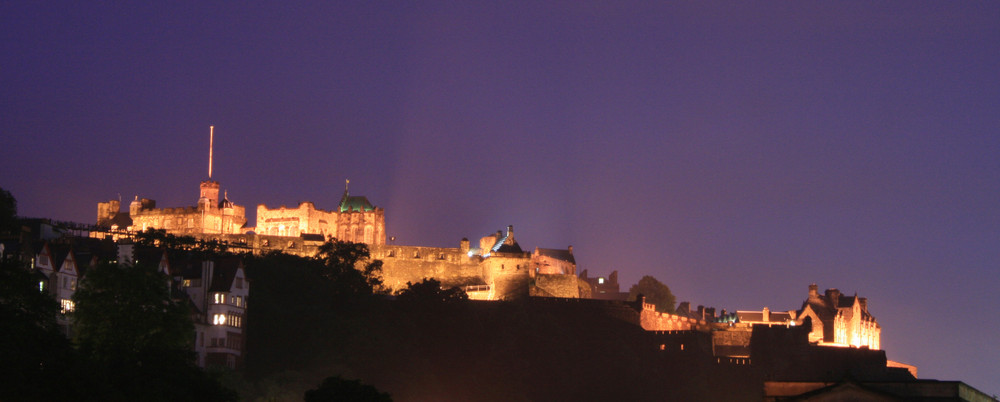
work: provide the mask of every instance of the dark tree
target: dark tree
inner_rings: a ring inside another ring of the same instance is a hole
[[[458,302],[468,300],[466,292],[460,288],[454,287],[447,289],[442,289],[439,280],[428,278],[424,278],[421,282],[415,283],[407,282],[407,288],[401,290],[397,297],[397,300],[404,303],[419,304],[441,304]]]
[[[16,199],[7,191],[1,188],[0,189],[0,234],[7,232],[14,232],[17,227],[16,219],[17,209]]]
[[[4,259],[0,264],[0,363],[0,377],[5,385],[0,386],[0,401],[75,399],[71,383],[75,375],[71,373],[75,357],[69,343],[59,330],[56,323],[56,317],[59,311],[58,304],[46,293],[40,290],[39,281],[43,279],[12,259]]]
[[[121,266],[113,264],[102,264],[88,270],[73,298],[77,308],[72,314],[74,337],[82,354],[103,371],[110,393],[102,399],[138,400],[235,400],[236,394],[224,388],[194,365],[192,348],[194,336],[194,329],[187,305],[171,299],[168,277],[152,266],[140,263],[135,266]]]
[[[194,329],[187,307],[170,299],[169,278],[152,266],[140,263],[133,267],[128,267],[108,263],[99,265],[88,270],[73,297],[77,307],[73,314],[75,338],[83,351],[93,354],[95,358],[121,364],[136,363],[141,353],[149,351],[173,351],[185,353],[191,350]]]
[[[390,394],[382,392],[370,385],[364,384],[358,380],[347,380],[338,376],[326,378],[317,389],[306,391],[303,399],[307,402],[392,402]]]
[[[320,246],[318,250],[317,259],[323,262],[322,276],[328,279],[336,285],[336,289],[342,294],[351,296],[368,295],[381,291],[383,285],[381,274],[382,262],[378,260],[370,260],[370,254],[366,244],[347,242],[333,239]]]
[[[629,300],[636,300],[638,295],[643,295],[646,302],[654,304],[658,312],[674,312],[675,298],[668,286],[662,283],[653,277],[648,275],[642,277],[638,283],[630,288],[629,293]]]

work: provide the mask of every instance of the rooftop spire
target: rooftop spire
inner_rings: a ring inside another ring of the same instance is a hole
[[[345,179],[345,192],[347,192],[349,187],[349,179]]]
[[[214,126],[210,126],[210,141],[209,158],[208,175],[209,179],[211,179],[212,173],[213,144],[214,138]]]

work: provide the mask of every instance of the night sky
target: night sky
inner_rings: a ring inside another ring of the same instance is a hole
[[[462,236],[475,239],[511,224],[524,249],[573,247],[579,267],[599,276],[618,269],[624,291],[646,273],[668,284],[680,300],[731,310],[799,309],[811,283],[865,297],[882,327],[882,345],[891,359],[919,366],[920,377],[962,381],[991,394],[1000,393],[997,308],[1000,304],[1000,13],[999,2],[790,2],[674,5],[628,1],[508,2],[314,2],[323,4],[269,4],[265,2],[12,2],[0,4],[0,185],[18,198],[20,215],[93,223],[99,201],[147,197],[162,207],[194,206],[207,170],[209,125],[215,125],[214,177],[235,203],[247,206],[252,227],[257,204],[294,206],[306,199],[327,210],[335,207],[349,178],[351,191],[386,209],[387,232],[398,244],[457,247]]]

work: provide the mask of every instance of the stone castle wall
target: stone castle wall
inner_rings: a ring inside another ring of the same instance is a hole
[[[482,257],[476,255],[470,256],[457,248],[443,248],[389,245],[372,245],[370,248],[371,258],[381,260],[383,264],[383,280],[385,285],[394,291],[403,289],[407,286],[407,282],[416,283],[426,278],[438,279],[444,287],[484,285],[483,276]]]
[[[643,303],[643,308],[640,314],[640,324],[642,328],[651,331],[680,331],[697,330],[706,331],[710,330],[710,325],[708,322],[694,318],[682,316],[674,314],[657,312],[654,305],[650,303]]]
[[[257,206],[257,224],[255,231],[260,234],[276,236],[298,236],[305,233],[334,237],[340,240],[376,245],[385,244],[385,230],[384,209],[376,208],[370,211],[329,211],[316,208],[312,202],[304,202],[294,209],[284,206],[272,209],[263,204]]]
[[[537,274],[534,278],[534,286],[531,287],[529,295],[543,297],[578,298],[585,297],[581,293],[581,281],[574,274]],[[589,291],[589,285],[585,288]]]

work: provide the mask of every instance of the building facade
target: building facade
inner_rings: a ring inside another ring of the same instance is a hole
[[[120,211],[120,201],[114,200],[98,203],[97,226],[111,231],[138,232],[150,229],[162,229],[171,234],[177,235],[236,234],[243,233],[247,222],[245,215],[245,207],[235,204],[229,200],[226,193],[220,201],[219,196],[220,185],[217,181],[207,180],[200,183],[199,199],[195,206],[175,208],[157,208],[155,200],[137,197],[131,202],[127,213]]]
[[[257,225],[254,231],[262,235],[296,237],[305,234],[318,234],[326,238],[334,237],[340,240],[371,245],[382,245],[386,242],[384,209],[373,206],[365,196],[351,196],[346,188],[337,208],[331,211],[316,208],[312,202],[301,202],[297,208],[280,207],[272,209],[263,204],[257,206]]]

